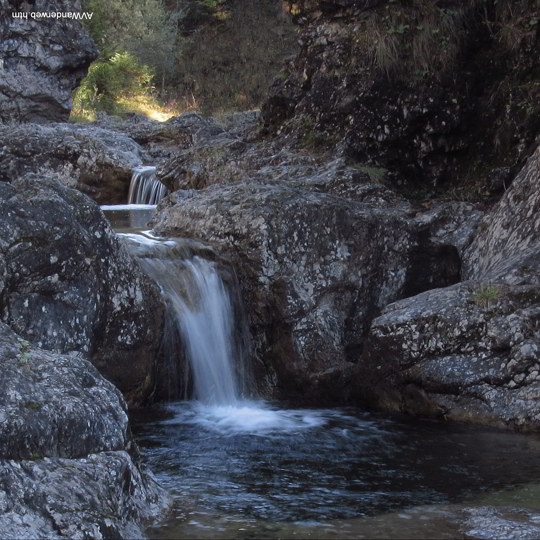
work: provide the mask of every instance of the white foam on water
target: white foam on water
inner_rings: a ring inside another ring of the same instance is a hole
[[[174,412],[174,417],[161,423],[172,425],[191,424],[222,435],[229,436],[246,434],[266,436],[276,434],[291,433],[319,427],[325,425],[336,413],[324,410],[294,409],[275,409],[263,401],[239,400],[235,405],[210,405],[195,401],[181,404],[172,405],[168,408]]]
[[[155,204],[122,204],[118,205],[101,205],[100,208],[104,211],[126,211],[147,210],[151,210],[156,209],[157,205]]]

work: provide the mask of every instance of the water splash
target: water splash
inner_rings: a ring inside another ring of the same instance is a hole
[[[168,191],[165,185],[160,182],[155,175],[156,167],[148,166],[143,167],[134,168],[128,195],[128,204],[147,204],[154,205],[167,195]]]

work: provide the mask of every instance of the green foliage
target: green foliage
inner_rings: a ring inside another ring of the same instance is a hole
[[[375,184],[383,184],[387,173],[387,169],[379,167],[358,164],[354,164],[352,167],[368,175],[371,182]]]
[[[491,303],[496,301],[500,298],[501,294],[500,289],[492,285],[482,285],[472,296],[472,300],[477,306],[485,308],[489,308]]]
[[[112,114],[116,113],[118,103],[121,99],[137,95],[149,95],[152,89],[153,73],[151,67],[141,64],[131,53],[115,53],[109,60],[94,62],[90,67],[88,74],[74,94],[73,107],[75,111],[102,111]]]
[[[208,113],[219,111],[244,110],[260,106],[274,75],[281,66],[282,58],[293,53],[296,46],[292,23],[284,14],[279,0],[259,2],[251,0],[236,2],[225,0],[112,0],[84,0],[84,10],[95,13],[87,26],[100,51],[99,62],[108,62],[116,53],[130,53],[140,64],[151,67],[153,74],[153,97],[174,110],[198,109]],[[110,99],[103,107],[102,98],[97,102],[98,108],[87,109],[95,116],[95,110],[111,109]],[[90,116],[76,108],[71,119],[84,121]],[[94,103],[96,96],[87,93],[78,97],[86,104]]]
[[[163,0],[118,0],[114,2],[107,0],[86,0],[85,9],[95,14],[87,25],[90,33],[100,49],[100,61],[106,62],[116,54],[127,53],[132,56],[141,64],[150,67],[163,92],[170,72],[173,70],[180,43],[179,25],[185,13],[184,1],[177,0],[175,9],[167,9]]]
[[[31,349],[31,345],[28,341],[18,337],[17,341],[19,346],[19,360],[24,363],[27,363],[29,360],[29,353]]]

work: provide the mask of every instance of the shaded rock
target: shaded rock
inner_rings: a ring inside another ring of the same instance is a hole
[[[145,156],[143,149],[130,138],[116,131],[99,128],[92,125],[64,124],[41,126],[34,123],[20,126],[0,126],[0,180],[11,181],[29,172],[37,173],[58,179],[65,185],[78,189],[91,197],[100,204],[127,204],[129,186],[133,168],[141,165]]]
[[[7,538],[113,537],[130,538],[145,536],[142,528],[145,521],[157,518],[165,509],[168,503],[167,497],[150,474],[142,470],[137,462],[137,451],[129,432],[126,405],[119,391],[101,376],[89,362],[76,355],[64,355],[37,349],[0,322],[0,425],[0,536]]]
[[[31,3],[14,0],[3,0],[0,21],[2,32],[0,43],[0,121],[49,122],[67,121],[72,105],[71,93],[86,74],[89,64],[99,55],[95,45],[81,22],[72,18],[56,18],[57,13],[80,13],[82,9],[80,0],[37,0]],[[48,15],[34,19],[30,16],[31,12]],[[13,14],[23,14],[27,17],[14,17]]]
[[[491,284],[488,296],[485,284],[470,281],[447,289],[434,290],[391,304],[372,324],[363,357],[356,368],[356,382],[361,400],[378,408],[523,429],[540,429],[540,350],[537,327],[540,319],[540,291],[538,286],[510,287],[501,282]]]
[[[355,380],[359,398],[376,407],[530,430],[540,430],[540,241],[539,200],[538,190],[540,153],[537,149],[495,209],[483,219],[473,242],[465,250],[465,276],[470,279],[450,288],[430,291],[387,306],[371,327],[364,354],[356,369]]]
[[[254,181],[229,185],[213,185],[201,191],[173,194],[161,208],[154,230],[165,236],[182,236],[201,239],[218,246],[229,258],[238,273],[254,339],[256,366],[261,391],[270,394],[333,401],[344,400],[353,362],[357,359],[369,322],[391,300],[429,288],[455,282],[459,275],[459,259],[454,246],[431,243],[428,228],[419,225],[409,204],[403,201],[389,203],[381,186],[362,186],[358,186],[358,200],[348,200],[332,192],[333,174],[328,174],[324,183],[320,177],[298,177],[288,183],[273,180],[268,170],[258,172],[267,177],[267,185]]]
[[[489,195],[505,185],[494,171],[510,170],[513,177],[529,155],[540,126],[538,78],[538,7],[534,1],[501,4],[495,0],[465,3],[458,0],[440,2],[373,0],[291,0],[287,3],[295,21],[302,27],[299,52],[275,81],[261,109],[262,126],[267,133],[280,135],[301,143],[318,142],[359,162],[387,169],[389,178],[396,184],[428,190],[434,187],[461,185],[468,194],[472,191]]]
[[[128,419],[123,398],[118,390],[109,382],[105,380],[89,362],[75,355],[66,355],[33,349],[30,343],[16,335],[4,323],[0,323],[0,347],[2,358],[2,379],[0,383],[0,403],[2,431],[0,442],[0,458],[5,459],[32,459],[36,457],[77,457],[101,451],[124,449],[128,443]]]
[[[464,277],[475,279],[487,279],[518,269],[531,255],[540,253],[540,145],[536,150],[491,214],[486,215],[480,227],[479,232],[474,241],[467,251],[464,258]],[[528,273],[526,264],[522,269],[524,273],[538,278],[539,267],[531,267]]]
[[[118,241],[99,208],[82,193],[65,187],[56,181],[35,175],[28,175],[10,184],[0,181],[0,270],[0,318],[21,336],[42,348],[62,352],[79,351],[92,361],[101,372],[118,386],[130,404],[142,403],[152,391],[156,356],[163,322],[163,307],[158,290]]]

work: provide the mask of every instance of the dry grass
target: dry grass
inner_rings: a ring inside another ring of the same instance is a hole
[[[433,2],[425,0],[412,0],[409,4],[371,12],[362,22],[358,29],[354,46],[355,52],[377,68],[389,79],[398,79],[402,77],[419,76],[427,74],[437,75],[447,70],[456,60],[465,31],[465,8],[452,10],[440,8]]]

